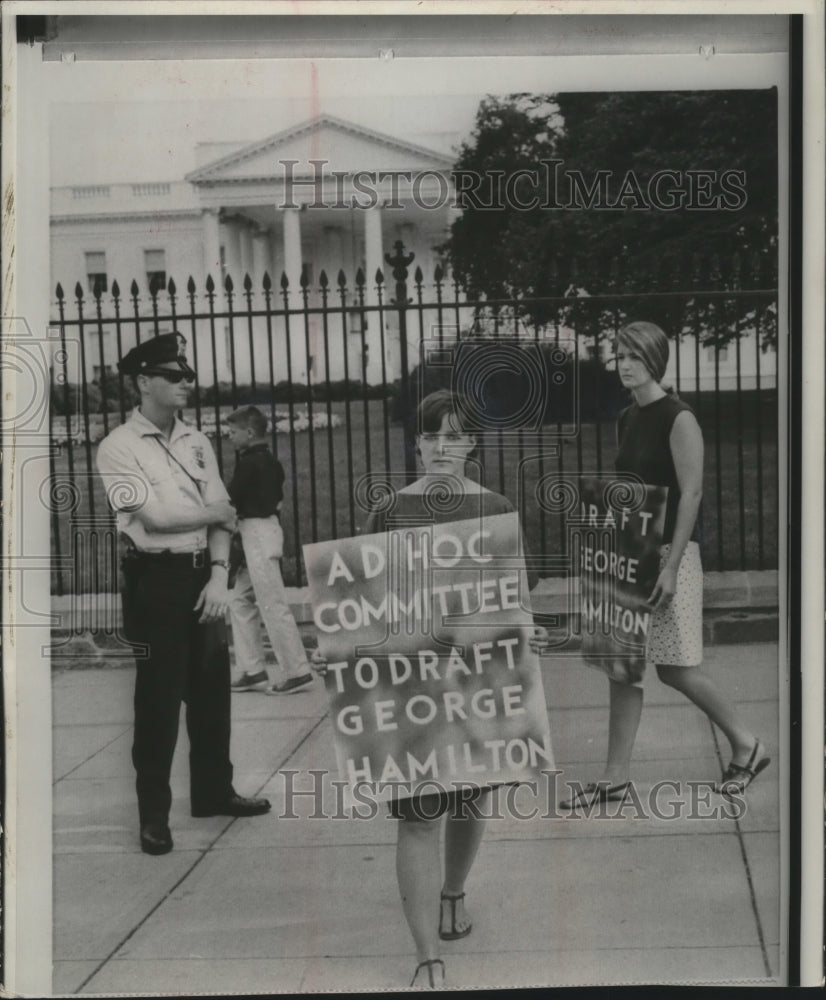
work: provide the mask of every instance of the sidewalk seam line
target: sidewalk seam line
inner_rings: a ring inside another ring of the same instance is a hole
[[[137,932],[163,904],[183,883],[201,863],[217,842],[236,821],[237,817],[233,817],[230,821],[201,852],[200,855],[180,877],[115,946],[106,957],[102,959],[92,972],[79,984],[74,993],[79,994],[88,984],[114,957],[117,953]],[[268,781],[272,779],[289,759],[303,744],[321,724],[327,716],[326,711],[286,755],[276,767]]]
[[[758,907],[750,865],[743,837],[743,833],[739,818],[734,818],[735,829],[737,841],[745,871],[749,893],[751,907],[754,915],[758,936],[759,945],[761,950],[766,978],[772,978],[772,972],[767,950],[766,940]],[[709,719],[709,725],[712,731],[712,737],[714,742],[721,772],[724,766],[717,731]]]

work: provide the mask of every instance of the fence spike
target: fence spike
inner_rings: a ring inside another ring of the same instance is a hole
[[[301,273],[300,278],[300,287],[304,290],[308,287],[309,283],[309,277],[306,265],[302,265]]]
[[[75,298],[80,301],[82,301],[84,297],[83,289],[80,282],[77,282],[75,288]]]
[[[287,290],[289,285],[289,281],[285,271],[282,271],[280,282],[280,286],[283,291]]]
[[[442,266],[439,264],[437,264],[434,271],[434,281],[437,285],[441,284],[444,277],[444,272]]]
[[[347,282],[343,269],[339,269],[337,279],[337,283],[340,289],[345,289]]]
[[[62,286],[59,281],[56,287],[56,296],[59,301],[63,301],[64,297],[64,292]]]
[[[215,288],[215,284],[211,274],[207,276],[205,284],[206,291],[211,294],[214,293]]]
[[[234,289],[234,285],[230,274],[227,274],[224,282],[224,286],[227,293],[231,293]]]
[[[265,291],[270,291],[272,287],[272,282],[270,277],[267,271],[265,271],[262,280],[262,286]]]
[[[100,279],[96,278],[94,285],[93,291],[93,295],[96,301],[99,302],[102,294],[102,285]]]
[[[190,275],[188,279],[187,286],[187,290],[188,294],[192,295],[195,293],[196,287],[193,277]]]
[[[326,271],[322,269],[319,276],[319,284],[322,289],[326,289],[329,284],[329,280],[327,276]]]
[[[375,275],[375,281],[377,285],[382,285],[384,282],[384,278],[381,268],[377,268]]]
[[[139,294],[139,286],[134,278],[131,283],[130,289],[130,293],[133,298],[137,298]]]
[[[173,278],[171,276],[167,283],[167,290],[170,296],[174,296],[176,293],[176,286]]]
[[[362,289],[365,284],[365,276],[363,271],[361,267],[359,267],[356,272],[355,281],[357,288]]]
[[[420,266],[417,265],[414,274],[414,283],[417,285],[421,285],[423,282],[423,273]]]
[[[157,276],[153,276],[149,284],[149,288],[150,296],[154,299],[156,299],[159,291],[159,281]]]
[[[246,292],[250,292],[252,288],[252,281],[248,272],[247,274],[246,272],[243,283],[243,286]]]

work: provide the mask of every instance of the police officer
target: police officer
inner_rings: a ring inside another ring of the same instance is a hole
[[[131,376],[140,395],[140,404],[127,421],[113,430],[100,444],[96,461],[112,507],[116,510],[122,550],[124,633],[136,647],[135,719],[132,758],[135,767],[142,851],[155,855],[168,853],[173,845],[168,823],[171,802],[170,777],[182,699],[185,703],[189,741],[191,815],[257,816],[271,809],[268,799],[240,797],[233,788],[230,756],[230,668],[224,615],[227,609],[227,558],[235,517],[208,438],[175,415],[187,403],[188,388],[196,379],[182,352],[183,339],[172,333],[151,338],[128,352],[117,367],[124,375]]]

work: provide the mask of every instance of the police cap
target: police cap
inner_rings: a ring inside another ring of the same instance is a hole
[[[118,364],[118,370],[124,374],[134,376],[148,372],[152,369],[162,365],[169,366],[173,364],[194,377],[196,372],[188,365],[183,348],[184,338],[174,332],[152,337],[130,350]]]

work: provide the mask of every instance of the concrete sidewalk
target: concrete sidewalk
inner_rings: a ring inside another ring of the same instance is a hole
[[[156,859],[139,852],[131,754],[132,668],[64,671],[54,676],[54,993],[249,993],[406,988],[415,967],[414,951],[398,899],[394,871],[395,823],[382,811],[372,820],[312,818],[312,798],[294,800],[299,819],[278,818],[285,812],[286,770],[296,770],[295,788],[310,788],[309,770],[336,767],[323,687],[279,699],[252,692],[233,695],[233,757],[238,791],[269,795],[273,813],[253,819],[190,819],[184,720],[173,773],[172,854]],[[780,901],[778,714],[778,650],[774,643],[709,647],[705,666],[731,693],[772,754],[772,766],[754,783],[742,818],[639,818],[626,808],[625,817],[543,818],[548,803],[520,788],[519,809],[540,809],[535,819],[492,819],[468,885],[468,908],[475,925],[470,937],[444,946],[448,987],[560,986],[581,984],[780,982]],[[652,675],[646,679],[646,705],[635,754],[635,780],[642,800],[661,778],[681,781],[680,793],[665,788],[659,802],[691,799],[690,783],[716,779],[729,754],[703,715]],[[561,798],[565,781],[598,778],[607,732],[607,681],[575,656],[542,660]],[[696,785],[698,808],[707,814],[723,801]]]

